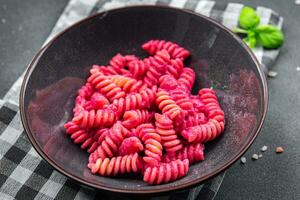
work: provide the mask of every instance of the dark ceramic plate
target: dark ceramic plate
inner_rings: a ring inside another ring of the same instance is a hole
[[[168,7],[140,6],[117,9],[98,14],[83,20],[58,35],[40,50],[28,67],[22,86],[20,97],[20,105],[22,121],[28,136],[35,149],[45,160],[61,173],[82,183],[96,188],[127,193],[150,193],[168,191],[187,187],[203,181],[223,171],[238,159],[253,142],[260,130],[267,110],[268,97],[265,77],[255,57],[239,38],[223,26],[209,18],[192,12]],[[202,87],[214,87],[217,91],[222,107],[226,114],[226,129],[223,135],[214,141],[206,145],[205,156],[205,161],[191,166],[188,175],[178,181],[158,186],[150,186],[144,183],[140,177],[122,177],[114,178],[97,176],[90,173],[86,166],[88,158],[88,154],[72,143],[69,137],[64,132],[63,124],[72,117],[73,101],[77,90],[84,82],[92,64],[106,64],[111,57],[117,53],[144,55],[140,47],[142,43],[151,39],[163,39],[173,41],[190,50],[192,57],[187,61],[186,65],[194,69],[197,75],[194,91]]]

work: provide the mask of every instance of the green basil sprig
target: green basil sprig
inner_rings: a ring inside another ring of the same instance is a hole
[[[239,24],[241,28],[235,28],[233,31],[237,33],[246,34],[246,36],[243,40],[246,42],[249,47],[254,48],[257,44],[261,45],[266,48],[271,49],[277,48],[281,46],[283,44],[284,40],[284,36],[281,30],[280,31],[277,27],[270,25],[259,25],[260,21],[260,17],[257,14],[253,8],[248,7],[244,7],[241,12],[240,15],[239,20]]]

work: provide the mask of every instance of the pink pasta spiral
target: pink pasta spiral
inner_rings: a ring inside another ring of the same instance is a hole
[[[153,117],[153,113],[148,111],[149,110],[130,110],[125,112],[123,116],[123,120],[122,125],[127,128],[129,129],[134,128],[143,123],[149,122],[152,118]]]
[[[118,152],[119,146],[124,139],[129,133],[129,132],[126,128],[122,126],[120,122],[118,122],[114,124],[114,125],[109,131],[108,133],[101,143],[94,152],[90,154],[89,161],[90,162],[95,162],[98,158],[102,158],[103,159],[109,157],[113,157]]]
[[[184,68],[183,71],[180,76],[178,80],[178,84],[185,87],[190,91],[192,88],[195,81],[195,72],[190,68]]]
[[[170,54],[171,58],[179,58],[183,60],[190,56],[190,52],[185,49],[181,47],[177,44],[172,42],[168,42],[164,40],[150,40],[142,45],[142,48],[147,51],[150,55],[152,55],[161,50],[165,50]]]
[[[128,65],[129,70],[131,73],[133,78],[140,79],[144,78],[145,75],[149,67],[144,61],[140,60],[135,60],[131,62]]]
[[[83,128],[102,127],[109,127],[115,123],[117,119],[115,112],[109,109],[100,109],[102,110],[98,110],[84,111],[80,113],[72,119],[73,122]]]
[[[224,129],[224,122],[218,122],[218,121],[214,119],[210,119],[206,124],[199,125],[188,128],[187,129],[182,131],[181,134],[188,142],[199,143],[199,142],[204,143],[212,140],[219,136],[223,131]]]
[[[142,161],[140,157],[137,153],[133,154],[108,158],[100,158],[98,159],[94,162],[88,164],[88,166],[93,174],[97,173],[101,175],[102,176],[116,176],[117,174],[121,174],[134,172],[135,173],[139,171],[142,167],[143,166]]]
[[[127,94],[125,98],[122,98],[114,100],[112,104],[116,107],[116,111],[118,117],[119,116],[123,115],[124,112],[128,110],[145,109],[150,107],[154,101],[155,97],[156,89],[155,87],[151,89],[147,88],[139,93]]]
[[[98,141],[97,143],[98,137],[96,136],[94,136],[92,131],[87,131],[81,128],[76,124],[74,122],[70,121],[64,125],[65,130],[66,128],[66,133],[70,135],[71,138],[75,144],[81,144],[81,149],[87,149],[87,152],[90,153],[94,151],[98,146]]]
[[[147,87],[151,87],[157,84],[158,82],[159,77],[163,74],[164,68],[165,70],[164,64],[159,63],[157,60],[152,57],[148,58],[143,61],[149,66],[145,76],[144,78],[144,82],[149,86]]]
[[[191,101],[189,96],[190,94],[182,88],[178,87],[174,90],[170,91],[170,94],[173,98],[177,105],[181,108],[185,110],[193,110],[193,103]]]
[[[145,162],[147,162],[149,158],[153,158],[158,161],[162,160],[161,159],[163,146],[161,144],[161,139],[160,135],[156,132],[155,127],[150,123],[145,123],[147,124],[142,124],[138,126],[136,130],[137,130],[139,138],[142,140],[145,145],[145,157],[143,158]]]
[[[98,72],[102,73],[102,74],[107,76],[108,75],[116,75],[119,73],[111,66],[103,66],[93,65],[92,69],[90,71],[91,74],[94,74]]]
[[[173,75],[172,76],[176,79],[178,79],[180,75],[182,72],[184,65],[182,60],[178,58],[174,59],[172,59],[170,60],[170,64],[167,65],[167,74]]]
[[[89,82],[100,92],[104,95],[111,101],[115,100],[113,99],[118,99],[124,97],[125,97],[125,92],[119,87],[109,79],[100,72],[95,72],[95,73],[91,75],[88,79],[88,83]]]
[[[136,79],[119,75],[113,75],[115,76],[111,76],[110,79],[112,82],[116,84],[116,86],[121,88],[125,93],[136,92],[142,91],[147,88],[147,85],[140,80],[138,82]]]
[[[162,90],[158,92],[157,91],[156,103],[161,111],[173,120],[174,119],[179,116],[182,115],[182,110],[175,102],[172,98],[167,91]]]
[[[155,61],[162,65],[164,65],[169,63],[171,62],[170,58],[171,60],[169,53],[165,50],[161,50],[157,52],[156,53],[153,58],[154,58]]]
[[[172,161],[168,163],[160,163],[159,166],[150,166],[146,167],[144,174],[143,180],[149,184],[151,185],[156,184],[166,183],[177,180],[187,174],[189,167],[189,163],[188,159],[182,160],[184,161],[177,159],[179,160]]]
[[[120,54],[115,55],[112,59],[111,59],[109,63],[117,73],[121,73],[121,69],[125,67],[127,64],[126,58]]]
[[[198,144],[189,144],[181,149],[179,151],[165,154],[162,158],[162,161],[168,163],[177,159],[182,160],[188,159],[190,164],[204,160],[204,145],[200,143],[196,143]]]
[[[181,149],[182,149],[183,146],[181,142],[178,138],[173,126],[173,121],[165,115],[161,115],[157,113],[155,115],[155,120],[156,129],[157,133],[161,136],[162,144],[162,145],[166,151],[167,152],[175,152]]]
[[[215,93],[212,89],[206,88],[199,90],[199,95],[201,100],[204,104],[205,105],[208,116],[208,118],[214,119],[220,122],[223,122],[224,124],[224,113],[220,107],[217,97]]]
[[[124,56],[120,54],[117,54],[111,59],[109,63],[116,72],[120,74],[125,74],[129,75],[130,74],[128,70],[124,69],[124,67],[128,66],[128,63],[132,61],[137,60],[137,58],[133,55],[128,55]]]

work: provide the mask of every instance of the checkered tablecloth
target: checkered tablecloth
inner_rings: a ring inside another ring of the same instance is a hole
[[[64,200],[77,199],[82,199],[86,200],[95,199],[124,199],[124,196],[112,193],[105,193],[88,188],[82,186],[61,174],[56,171],[38,155],[29,142],[24,132],[20,119],[18,108],[18,98],[23,75],[15,83],[0,103],[0,200],[21,199],[19,200],[34,199],[60,199]],[[197,12],[213,18],[230,28],[235,28],[238,24],[238,18],[243,5],[236,3],[223,4],[218,2],[212,1],[178,0],[133,0],[129,1],[117,0],[108,1],[104,0],[70,0],[47,40],[48,41],[56,34],[75,22],[91,14],[105,10],[130,5],[152,4],[166,5],[193,10]],[[167,194],[163,196],[150,197],[145,199],[191,199],[212,200],[216,194],[226,173],[223,173],[218,176],[193,189]],[[278,56],[279,50],[266,50],[260,47],[253,50],[261,65],[265,72],[270,68]],[[283,18],[273,11],[267,8],[257,6],[256,10],[261,19],[261,24],[272,24],[282,28]],[[132,197],[126,197],[127,200]]]

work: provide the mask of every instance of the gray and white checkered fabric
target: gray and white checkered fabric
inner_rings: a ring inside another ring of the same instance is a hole
[[[83,187],[57,172],[40,157],[33,148],[26,137],[21,123],[18,108],[18,98],[23,75],[15,83],[5,96],[4,100],[0,100],[0,200],[20,199],[24,200],[29,199],[62,199],[66,200],[73,199],[121,199],[125,198],[117,194],[110,194],[94,191],[88,188]],[[56,34],[77,21],[85,17],[94,13],[109,9],[131,5],[167,5],[192,10],[215,19],[231,29],[237,26],[239,14],[244,5],[236,3],[223,4],[215,1],[177,0],[133,0],[129,1],[121,0],[70,0],[64,11],[60,17],[47,40],[48,41]],[[223,173],[218,176],[193,189],[178,192],[174,192],[163,196],[149,197],[143,199],[195,199],[212,200],[216,194],[226,173]],[[266,50],[262,48],[257,48],[253,50],[265,72],[271,68],[279,53],[279,49],[273,50]],[[267,8],[257,6],[256,11],[260,15],[262,24],[271,24],[282,28],[283,18],[273,11]],[[130,196],[125,199],[131,199]]]

